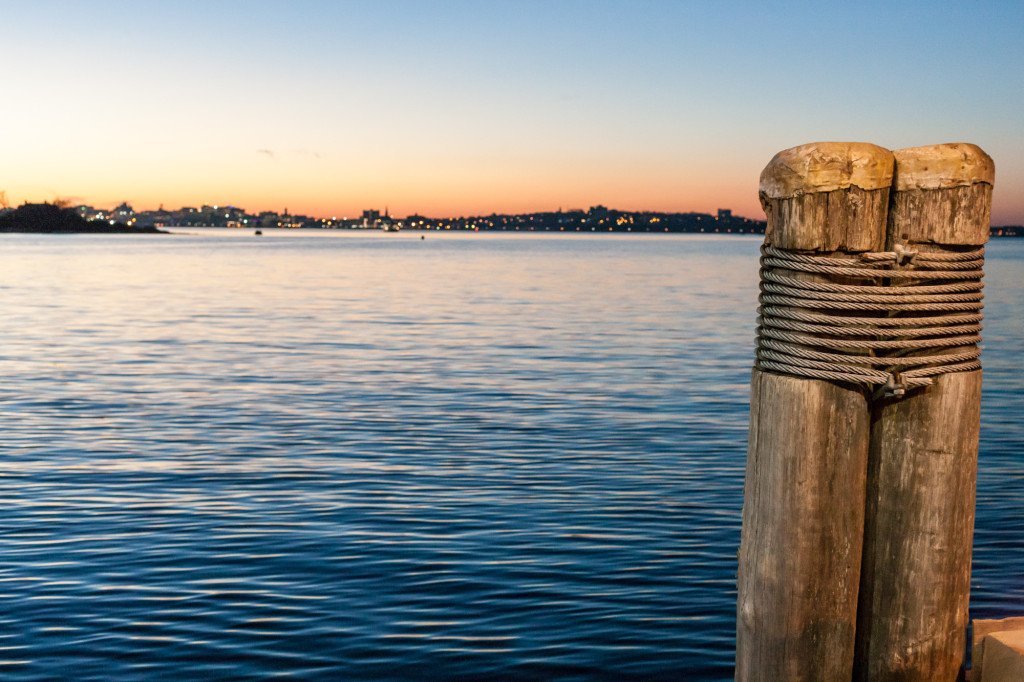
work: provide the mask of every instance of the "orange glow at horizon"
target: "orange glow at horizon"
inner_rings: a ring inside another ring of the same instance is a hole
[[[12,30],[5,40],[4,98],[11,104],[0,112],[0,188],[12,204],[64,198],[106,209],[126,200],[138,210],[220,204],[325,217],[388,207],[393,214],[450,217],[607,206],[614,209],[709,213],[724,207],[745,218],[763,218],[756,191],[760,171],[778,150],[823,140],[871,141],[891,149],[964,140],[982,146],[996,161],[993,224],[1024,224],[1024,138],[1019,129],[1024,44],[1018,38],[1024,5],[1010,3],[981,12],[966,4],[939,12],[896,12],[865,26],[857,7],[838,4],[814,14],[720,3],[537,3],[525,12],[517,2],[464,5],[406,3],[266,3],[256,12],[234,3],[63,3],[56,22],[53,7],[39,3],[14,3],[4,11]],[[788,36],[830,35],[829,57],[809,60],[803,43]],[[800,84],[825,83],[828,87],[778,87],[778,77],[800,64]]]
[[[632,162],[572,160],[546,164],[541,160],[507,158],[475,164],[445,160],[381,164],[367,162],[337,163],[328,158],[274,157],[253,152],[248,164],[240,159],[225,159],[193,168],[138,158],[90,173],[86,159],[76,163],[66,155],[50,163],[33,164],[25,158],[18,182],[6,186],[9,202],[66,200],[107,209],[125,200],[138,210],[204,205],[235,205],[253,213],[281,210],[318,217],[353,216],[368,208],[388,209],[396,216],[415,214],[440,217],[580,209],[601,205],[620,210],[714,213],[718,208],[731,208],[735,214],[758,219],[763,217],[757,198],[756,172],[744,179],[735,169],[720,168],[714,176],[663,161]]]
[[[502,153],[490,158],[435,155],[412,150],[405,159],[395,154],[383,159],[342,154],[225,149],[210,151],[193,146],[182,154],[168,148],[165,154],[130,153],[95,167],[91,160],[100,151],[61,146],[44,153],[38,147],[8,156],[9,168],[18,168],[17,182],[0,182],[9,203],[63,200],[108,209],[126,200],[137,210],[176,209],[184,206],[233,205],[253,213],[272,211],[320,217],[354,217],[365,209],[389,209],[394,216],[450,217],[579,209],[600,205],[617,210],[714,213],[719,208],[731,209],[735,215],[760,220],[765,218],[757,197],[757,179],[768,152],[744,157],[671,159],[667,154],[603,159],[593,154],[565,155],[551,162],[537,156]],[[1001,176],[998,161],[992,225],[1012,224],[1022,212],[1020,195],[1011,192],[1013,180]]]

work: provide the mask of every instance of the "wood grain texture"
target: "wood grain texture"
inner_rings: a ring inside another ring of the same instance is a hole
[[[941,375],[934,385],[900,400],[889,400],[876,407],[872,430],[857,652],[857,680],[956,680],[964,663],[973,525],[981,377],[980,371]]]
[[[739,557],[736,680],[849,680],[852,674],[863,533],[865,486],[870,434],[870,408],[867,394],[860,388],[754,369],[752,378],[751,417],[744,496],[743,529]],[[791,197],[775,197],[760,193],[768,220],[766,243],[780,248],[821,252],[841,257],[855,251],[880,250],[884,245],[889,188],[867,190],[854,185],[832,191],[814,191],[820,179],[811,177],[806,188],[789,176],[786,185],[798,189]],[[892,161],[890,152],[872,145],[850,145],[848,162],[883,168]],[[826,156],[830,164],[843,165],[842,150],[830,143]],[[811,145],[804,145],[799,153],[817,159]],[[816,275],[786,272],[795,277],[815,279]],[[865,147],[878,158],[864,160]]]
[[[910,393],[902,399],[876,402],[873,410],[857,642],[855,680],[956,680],[961,676],[965,655],[982,378],[981,371],[939,375],[933,385]],[[982,245],[987,237],[992,187],[987,182],[928,190],[912,189],[893,192],[888,221],[887,248],[898,242],[913,245],[921,251],[955,250]],[[901,152],[895,152],[898,176]]]
[[[979,246],[985,243],[989,237],[992,192],[992,185],[981,183],[973,185],[939,190],[922,190],[918,189],[894,192],[892,204],[889,209],[891,229],[895,230],[892,241],[899,241],[904,244],[951,246]]]
[[[750,436],[747,461],[742,540],[739,559],[736,680],[824,680],[849,679],[852,670],[863,524],[863,502],[870,427],[868,402],[862,391],[828,383],[753,370]]]
[[[844,190],[800,195],[785,199],[774,199],[762,194],[761,202],[767,216],[766,243],[777,248],[821,252],[855,253],[881,249],[885,238],[878,232],[886,222],[890,190],[886,188],[878,190],[864,190],[856,186]],[[812,224],[816,229],[808,229]]]

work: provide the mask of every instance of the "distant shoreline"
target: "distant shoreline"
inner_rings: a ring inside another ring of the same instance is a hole
[[[1017,238],[1024,237],[1024,226],[1018,225],[1012,225],[1010,226],[996,226],[990,227],[990,238]]]
[[[315,229],[359,232],[363,231],[484,232],[607,233],[640,233],[765,235],[767,228],[767,221],[737,216],[729,209],[719,209],[714,214],[697,212],[675,213],[642,210],[628,211],[597,205],[586,210],[575,209],[514,214],[498,214],[451,217],[431,217],[415,214],[402,218],[392,217],[388,210],[365,209],[359,217],[321,218],[269,211],[251,213],[235,206],[208,205],[136,212],[126,201],[111,210],[102,210],[86,205],[72,207],[62,204],[25,204],[16,209],[0,208],[0,232],[50,233],[153,234],[180,228],[224,228],[242,231],[264,229]],[[1024,237],[1024,225],[998,225],[990,228],[991,237]]]
[[[463,228],[405,227],[395,232],[467,234],[476,233],[506,234],[513,233],[527,234],[532,233],[578,235],[624,234],[647,235],[679,234],[741,236],[764,236],[764,229],[727,229],[697,230],[675,229],[662,230],[646,229],[558,229],[546,227],[526,228],[483,228],[477,229]],[[375,234],[387,232],[380,228],[277,227],[247,228],[227,227],[220,225],[167,226],[180,235],[182,230],[197,229],[202,230],[215,229],[241,233],[250,232],[255,229],[281,233],[299,230],[313,232],[359,234]],[[995,226],[990,228],[990,238],[1024,238],[1024,226]],[[140,228],[129,228],[129,233]]]
[[[667,230],[637,229],[601,229],[553,229],[544,227],[531,229],[440,229],[425,227],[407,227],[400,231],[423,233],[455,233],[459,235],[478,232],[507,234],[512,233],[541,233],[545,235],[643,235],[655,237],[659,235],[698,235],[734,237],[764,236],[764,231],[744,230],[713,230],[709,231],[673,229]],[[89,223],[87,227],[65,228],[49,228],[19,225],[15,226],[0,225],[0,235],[182,235],[188,229],[219,229],[249,233],[253,228],[239,227],[223,227],[219,225],[192,225],[162,229],[158,227],[137,227],[120,223],[101,225]],[[279,233],[299,230],[325,232],[368,233],[378,233],[384,231],[378,228],[280,227],[265,227],[261,228]],[[1024,239],[1024,225],[1005,225],[991,228],[989,239]]]
[[[509,234],[551,234],[582,235],[623,234],[656,236],[661,235],[678,235],[763,236],[764,232],[748,231],[706,231],[671,230],[665,231],[643,230],[602,230],[512,229],[483,229],[479,230],[457,229],[405,228],[402,232],[464,234],[470,233]],[[128,234],[163,235],[188,234],[180,230],[199,229],[210,229],[229,230],[233,232],[252,232],[252,228],[227,228],[219,226],[198,225],[177,227],[167,230],[154,227],[137,227],[120,224],[108,225],[91,225],[87,228],[67,229],[52,229],[24,226],[14,227],[0,226],[0,234],[38,234],[61,235],[104,234]],[[297,230],[328,233],[371,234],[383,233],[383,230],[372,228],[361,229],[357,228],[297,228],[272,227],[260,229],[280,233],[285,233]],[[1024,227],[1020,226],[991,227],[990,239],[1005,239],[1024,238]]]
[[[10,228],[0,227],[0,234],[39,234],[62,235],[95,234],[154,234],[171,235],[171,232],[153,227],[135,227],[114,225],[105,227],[100,226],[92,229],[45,229],[23,228]]]
[[[87,221],[73,211],[58,205],[45,203],[41,204],[26,204],[0,215],[0,233],[51,234],[171,234],[152,226],[134,226],[112,220],[108,222]]]

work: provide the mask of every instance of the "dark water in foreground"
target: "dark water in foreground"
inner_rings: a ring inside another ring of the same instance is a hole
[[[735,562],[739,533],[759,238],[430,235],[246,235],[211,232],[194,237],[2,237],[0,243],[0,675],[2,679],[243,677],[276,673],[331,678],[564,678],[711,679],[731,676]],[[1024,614],[1024,372],[1024,241],[999,241],[990,246],[985,398],[973,593],[974,616]]]

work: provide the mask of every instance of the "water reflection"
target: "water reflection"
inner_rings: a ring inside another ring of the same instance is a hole
[[[217,232],[164,238],[6,236],[0,243],[1,348],[0,433],[4,433],[0,496],[5,505],[0,564],[0,673],[15,680],[59,676],[72,669],[79,678],[292,675],[362,677],[547,677],[728,678],[731,674],[734,586],[756,290],[757,239],[668,236],[430,235],[270,234],[259,240]],[[1012,454],[1021,450],[1021,314],[1019,287],[1024,248],[1003,242],[991,248],[985,418],[974,606],[985,615],[1020,607],[1023,587],[1013,570],[1024,554],[1014,534],[1024,515],[1011,483],[1024,475]]]

